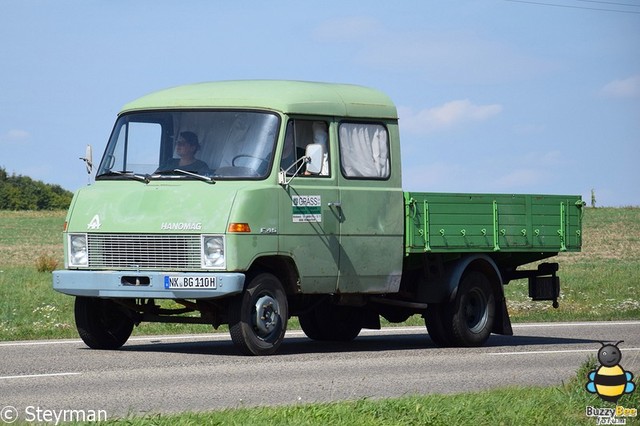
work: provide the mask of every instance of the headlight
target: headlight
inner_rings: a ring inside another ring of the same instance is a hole
[[[224,236],[214,236],[202,235],[202,267],[207,268],[224,269],[226,265],[225,259],[224,240]]]
[[[87,238],[86,234],[68,234],[68,267],[88,267],[88,261]]]

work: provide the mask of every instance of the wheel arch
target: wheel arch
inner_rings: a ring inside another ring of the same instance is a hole
[[[299,273],[296,265],[294,261],[291,257],[279,255],[269,255],[257,258],[252,264],[247,272],[247,276],[253,276],[261,272],[269,272],[278,278],[281,282],[287,295],[299,293]],[[245,280],[245,284],[250,280]]]
[[[448,300],[451,301],[455,300],[460,283],[465,272],[471,270],[483,273],[489,280],[494,291],[495,303],[495,318],[492,330],[493,333],[508,335],[513,335],[512,328],[507,308],[503,285],[504,283],[501,272],[494,260],[489,256],[482,254],[476,254],[464,257],[458,261],[453,267],[449,276],[448,284],[450,292]]]
[[[502,286],[503,282],[502,276],[499,269],[491,257],[483,254],[476,254],[463,257],[450,266],[448,277],[446,281],[448,292],[448,296],[447,301],[451,301],[455,300],[462,277],[467,270],[474,270],[483,273],[489,280],[497,295],[503,294]]]

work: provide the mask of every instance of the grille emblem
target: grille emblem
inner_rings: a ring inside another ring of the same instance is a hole
[[[101,225],[100,218],[98,214],[96,214],[92,219],[87,226],[87,229],[93,230],[97,230],[99,229]]]

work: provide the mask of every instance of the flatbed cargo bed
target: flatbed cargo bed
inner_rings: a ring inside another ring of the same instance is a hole
[[[583,203],[580,196],[558,195],[463,194],[404,192],[405,206],[405,254],[417,253],[478,252],[523,252],[554,253],[580,250],[581,242]]]

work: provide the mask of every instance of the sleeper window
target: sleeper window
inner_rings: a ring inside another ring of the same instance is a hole
[[[339,135],[341,162],[342,171],[345,177],[354,178],[362,178],[385,179],[390,176],[390,166],[388,136],[387,130],[383,125],[367,123],[341,123],[339,129]]]

